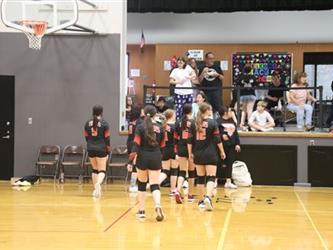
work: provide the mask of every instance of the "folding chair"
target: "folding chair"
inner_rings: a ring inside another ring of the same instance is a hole
[[[69,177],[78,177],[79,181],[80,184],[83,181],[84,169],[85,149],[81,146],[79,146],[67,145],[63,151],[62,158],[60,163],[62,176],[60,180],[62,183],[64,180],[64,176]],[[79,173],[74,173],[75,169]],[[69,172],[66,174],[65,170]]]
[[[107,171],[106,180],[111,179],[112,182],[113,180],[114,179],[124,179],[126,184],[127,179],[128,175],[127,166],[128,161],[127,146],[125,145],[121,145],[123,146],[118,146],[114,148],[110,154],[108,166]],[[114,175],[114,169],[123,169],[127,172],[124,176],[120,175]]]
[[[53,177],[55,182],[57,177],[59,168],[59,162],[61,150],[59,146],[55,145],[44,145],[39,148],[38,153],[36,164],[35,163],[36,169],[36,175],[42,177]],[[51,169],[51,170],[53,174],[49,173],[45,174],[41,171],[47,169]]]

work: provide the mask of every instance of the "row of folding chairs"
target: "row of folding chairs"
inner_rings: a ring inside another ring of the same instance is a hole
[[[80,184],[91,178],[91,164],[86,150],[83,146],[67,145],[62,151],[60,146],[56,145],[44,145],[39,148],[37,159],[35,165],[36,175],[42,177],[53,177],[54,181],[62,181],[66,178],[78,178]],[[113,181],[115,179],[127,179],[127,150],[126,146],[118,146],[113,148],[108,159],[106,169],[106,183],[109,180]]]

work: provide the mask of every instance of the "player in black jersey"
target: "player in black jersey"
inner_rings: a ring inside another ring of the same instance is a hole
[[[232,183],[232,166],[236,159],[236,153],[241,152],[240,141],[239,136],[237,130],[237,125],[234,120],[233,117],[234,114],[231,108],[225,107],[221,107],[219,113],[220,117],[217,120],[224,149],[226,154],[226,158],[222,163],[227,167],[223,168],[226,172],[226,179],[225,188],[235,189],[238,187]]]
[[[162,155],[162,171],[160,177],[160,185],[170,174],[170,182],[171,190],[170,195],[176,188],[177,179],[178,171],[178,163],[176,160],[175,150],[174,148],[175,142],[174,142],[175,120],[175,111],[171,109],[169,109],[164,112],[165,120],[163,125],[165,136],[165,147],[163,148]]]
[[[95,198],[101,198],[101,185],[105,177],[108,156],[111,150],[110,141],[110,132],[108,123],[102,119],[103,110],[102,106],[97,105],[93,107],[93,118],[87,121],[84,128],[84,132],[85,138],[87,142],[87,148],[88,154],[92,167],[92,180],[95,188],[93,194]]]
[[[211,119],[212,109],[210,105],[206,103],[202,103],[199,107],[199,111],[196,118],[195,127],[190,131],[188,139],[188,151],[190,158],[193,155],[194,162],[196,166],[197,174],[197,185],[200,191],[200,196],[205,198],[199,201],[199,207],[205,207],[207,211],[211,211],[213,208],[211,198],[214,187],[216,175],[218,156],[216,149],[216,145],[220,152],[220,156],[223,160],[225,156],[223,145],[221,141],[219,130],[215,120]],[[206,194],[204,197],[204,189],[205,175],[206,177]]]
[[[181,189],[183,184],[188,170],[189,181],[188,200],[191,201],[194,199],[193,193],[194,186],[195,170],[195,166],[191,158],[189,158],[187,143],[188,143],[188,137],[189,131],[194,126],[194,122],[192,119],[192,104],[185,104],[183,107],[183,115],[181,119],[176,122],[174,135],[175,141],[175,149],[177,157],[177,160],[179,164],[179,171],[177,185],[177,190],[175,190],[174,195],[177,203],[180,204],[184,201],[181,195]]]
[[[128,126],[128,127],[127,150],[129,155],[132,151],[132,148],[135,134],[135,130],[138,125],[143,121],[143,117],[141,119],[142,111],[141,107],[137,106],[133,106],[129,117],[130,120]],[[129,191],[130,192],[136,193],[138,191],[137,182],[137,173],[135,163],[136,162],[134,159],[133,163],[135,164],[131,165],[128,165],[128,172],[131,173],[131,177]]]
[[[129,157],[130,165],[137,156],[138,187],[138,191],[139,210],[137,213],[137,218],[145,218],[145,201],[147,180],[149,179],[150,187],[155,205],[156,219],[158,221],[162,221],[164,217],[161,207],[161,195],[160,191],[159,180],[161,169],[161,162],[162,158],[161,149],[165,147],[164,128],[156,122],[156,107],[149,105],[144,108],[145,117],[144,121],[136,128],[134,141],[132,149],[132,152]]]

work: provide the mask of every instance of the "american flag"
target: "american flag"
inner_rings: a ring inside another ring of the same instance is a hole
[[[143,52],[143,50],[145,43],[145,38],[143,30],[142,31],[141,35],[140,48],[141,52]]]

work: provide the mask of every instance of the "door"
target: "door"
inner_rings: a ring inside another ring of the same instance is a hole
[[[14,123],[15,85],[15,76],[0,76],[0,162],[0,180],[9,180],[14,174]]]

